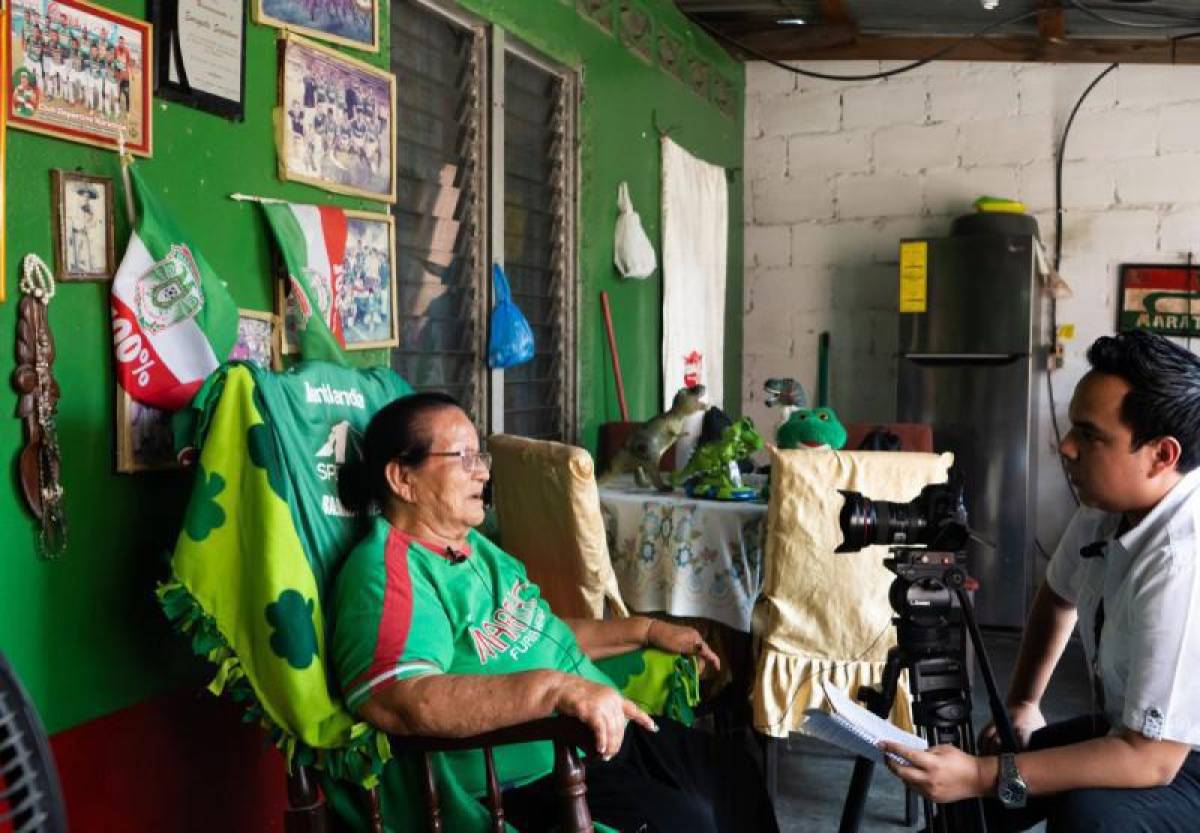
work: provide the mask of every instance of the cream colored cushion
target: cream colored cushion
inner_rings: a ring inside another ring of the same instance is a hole
[[[858,491],[874,500],[905,502],[915,498],[926,484],[946,481],[953,455],[892,452],[837,452],[827,449],[788,451],[772,450],[768,529],[765,555],[763,596],[755,610],[755,632],[761,640],[752,699],[756,729],[779,738],[800,727],[806,709],[822,705],[819,680],[830,680],[853,695],[859,685],[877,685],[882,679],[884,660],[896,639],[887,592],[894,577],[881,563],[888,550],[874,546],[856,553],[834,554],[842,539],[838,519],[844,501],[838,490]],[[912,729],[911,709],[904,680],[891,717],[902,728]]]
[[[501,434],[492,436],[487,443],[493,456],[492,480],[502,547],[525,564],[529,576],[539,587],[555,613],[561,617],[604,618],[606,600],[617,615],[629,615],[621,598],[609,556],[592,458],[584,449],[560,443]]]

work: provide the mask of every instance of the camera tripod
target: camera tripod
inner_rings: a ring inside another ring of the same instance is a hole
[[[1016,751],[1015,735],[1001,700],[968,594],[964,553],[897,547],[883,563],[896,576],[889,590],[889,600],[896,615],[897,645],[888,651],[881,688],[860,687],[858,695],[873,713],[887,720],[895,700],[900,673],[907,669],[913,704],[914,722],[929,745],[950,744],[974,755],[975,745],[965,632],[980,664],[993,720],[1005,751]],[[981,799],[973,799],[937,806],[923,800],[928,833],[987,833]],[[860,756],[856,761],[838,833],[857,833],[876,763]],[[906,822],[915,823],[909,803]]]

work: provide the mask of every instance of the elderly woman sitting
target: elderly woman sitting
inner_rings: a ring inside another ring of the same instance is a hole
[[[472,529],[484,519],[483,488],[489,477],[489,462],[470,419],[450,396],[427,393],[403,397],[380,410],[365,433],[362,463],[345,465],[340,475],[344,503],[365,518],[374,506],[381,511],[337,577],[332,616],[332,646],[335,665],[348,706],[373,725],[392,734],[467,736],[558,713],[576,717],[593,730],[601,760],[587,763],[588,804],[595,820],[624,831],[776,831],[777,826],[757,769],[746,754],[714,754],[713,738],[662,718],[658,724],[622,695],[592,661],[649,645],[719,663],[696,630],[642,617],[603,621],[560,619],[553,614],[519,563]],[[496,748],[495,753],[508,821],[525,833],[548,829],[553,749],[548,742]],[[475,797],[485,793],[483,768],[460,752],[448,758],[454,777]]]

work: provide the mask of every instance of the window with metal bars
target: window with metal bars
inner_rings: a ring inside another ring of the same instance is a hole
[[[574,203],[573,136],[573,88],[569,77],[554,72],[513,51],[506,51],[504,63],[504,261],[515,300],[529,320],[535,339],[535,360],[504,372],[504,431],[531,437],[562,440],[573,437],[574,351],[563,348],[574,343],[574,279],[571,267],[573,246],[571,215]]]
[[[391,5],[391,62],[398,79],[398,139],[397,268],[400,344],[392,353],[392,366],[419,390],[442,390],[458,398],[488,430],[573,442],[576,430],[575,243],[575,76],[478,20],[432,0],[398,0]],[[532,362],[494,374],[486,368],[486,342],[491,304],[490,261],[503,262],[516,300],[535,332],[536,354]],[[504,113],[491,121],[489,113]]]
[[[484,100],[486,39],[483,27],[465,25],[420,3],[408,1],[391,4],[391,65],[397,76],[398,201],[392,210],[396,218],[399,345],[392,353],[392,367],[418,389],[443,391],[456,397],[472,415],[481,420],[486,414],[486,373],[482,359],[485,349],[487,295],[479,277],[485,270],[486,131]]]

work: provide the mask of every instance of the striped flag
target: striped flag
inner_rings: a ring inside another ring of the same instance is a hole
[[[113,281],[111,292],[111,310],[118,383],[136,400],[159,409],[176,410],[186,405],[206,378],[227,357],[237,338],[238,309],[222,282],[198,250],[186,240],[146,186],[135,166],[129,168],[141,215]]]
[[[347,238],[347,218],[344,211],[333,206],[284,203],[261,203],[284,258],[288,275],[290,301],[296,314],[297,332],[301,354],[306,359],[319,359],[344,364],[344,336],[337,304]]]

